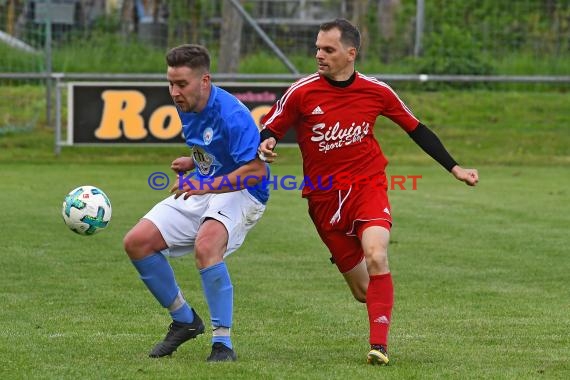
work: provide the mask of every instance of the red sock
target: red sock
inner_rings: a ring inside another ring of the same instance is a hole
[[[391,318],[391,314],[394,302],[394,293],[391,273],[370,276],[370,282],[367,290],[366,301],[367,309],[369,317],[370,331],[370,345],[383,345],[387,348],[388,340],[388,336]]]

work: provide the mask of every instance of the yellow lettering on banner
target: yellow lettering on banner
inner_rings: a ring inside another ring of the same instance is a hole
[[[103,111],[100,125],[95,132],[95,136],[99,139],[107,140],[120,138],[124,134],[126,138],[134,140],[142,139],[147,136],[148,132],[145,128],[144,119],[141,114],[146,104],[146,98],[141,92],[130,90],[123,91],[115,90],[107,90],[102,92],[103,106]]]
[[[181,122],[175,106],[161,106],[154,111],[150,117],[149,124],[149,128],[151,135],[159,139],[166,140],[171,139],[175,137],[180,136],[182,128]]]
[[[267,114],[271,108],[271,106],[265,105],[261,105],[263,106],[258,106],[252,109],[250,112],[259,130],[260,128],[261,130],[261,124],[260,122],[261,118]]]

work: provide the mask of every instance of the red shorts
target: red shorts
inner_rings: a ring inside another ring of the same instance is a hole
[[[332,258],[342,274],[351,270],[363,260],[364,256],[361,244],[362,233],[369,226],[380,226],[390,230],[392,223],[391,213],[386,188],[353,186],[348,190],[335,190],[332,196],[308,197],[309,213],[320,237],[332,254]],[[340,218],[337,222],[331,223],[333,216],[337,215],[340,207]]]

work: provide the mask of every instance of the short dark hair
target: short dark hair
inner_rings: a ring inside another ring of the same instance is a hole
[[[185,66],[193,69],[201,69],[207,72],[210,70],[210,56],[208,50],[203,46],[195,44],[185,44],[172,48],[166,55],[166,62],[169,67],[176,67]]]
[[[328,31],[335,28],[339,29],[341,33],[340,39],[343,44],[349,46],[356,48],[358,52],[360,48],[361,38],[360,32],[357,27],[344,18],[338,18],[328,22],[321,23],[319,31]]]

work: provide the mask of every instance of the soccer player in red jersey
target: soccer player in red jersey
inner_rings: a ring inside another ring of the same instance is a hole
[[[302,154],[304,175],[314,184],[332,181],[333,186],[305,186],[301,195],[308,199],[309,213],[321,238],[330,251],[334,262],[345,279],[353,295],[359,301],[367,304],[370,330],[370,349],[366,360],[371,364],[388,364],[388,336],[394,299],[393,283],[388,263],[387,251],[392,220],[387,194],[385,168],[388,162],[374,136],[375,120],[380,115],[387,117],[398,125],[427,153],[458,179],[473,187],[478,183],[478,172],[474,169],[464,169],[452,158],[436,135],[418,120],[388,85],[374,78],[363,75],[355,70],[355,63],[360,43],[360,31],[344,18],[321,24],[316,41],[316,56],[318,71],[293,83],[262,120],[263,127],[259,152],[261,158],[272,163],[277,155],[273,150],[278,140],[283,137],[289,128],[295,128],[298,143]]]

